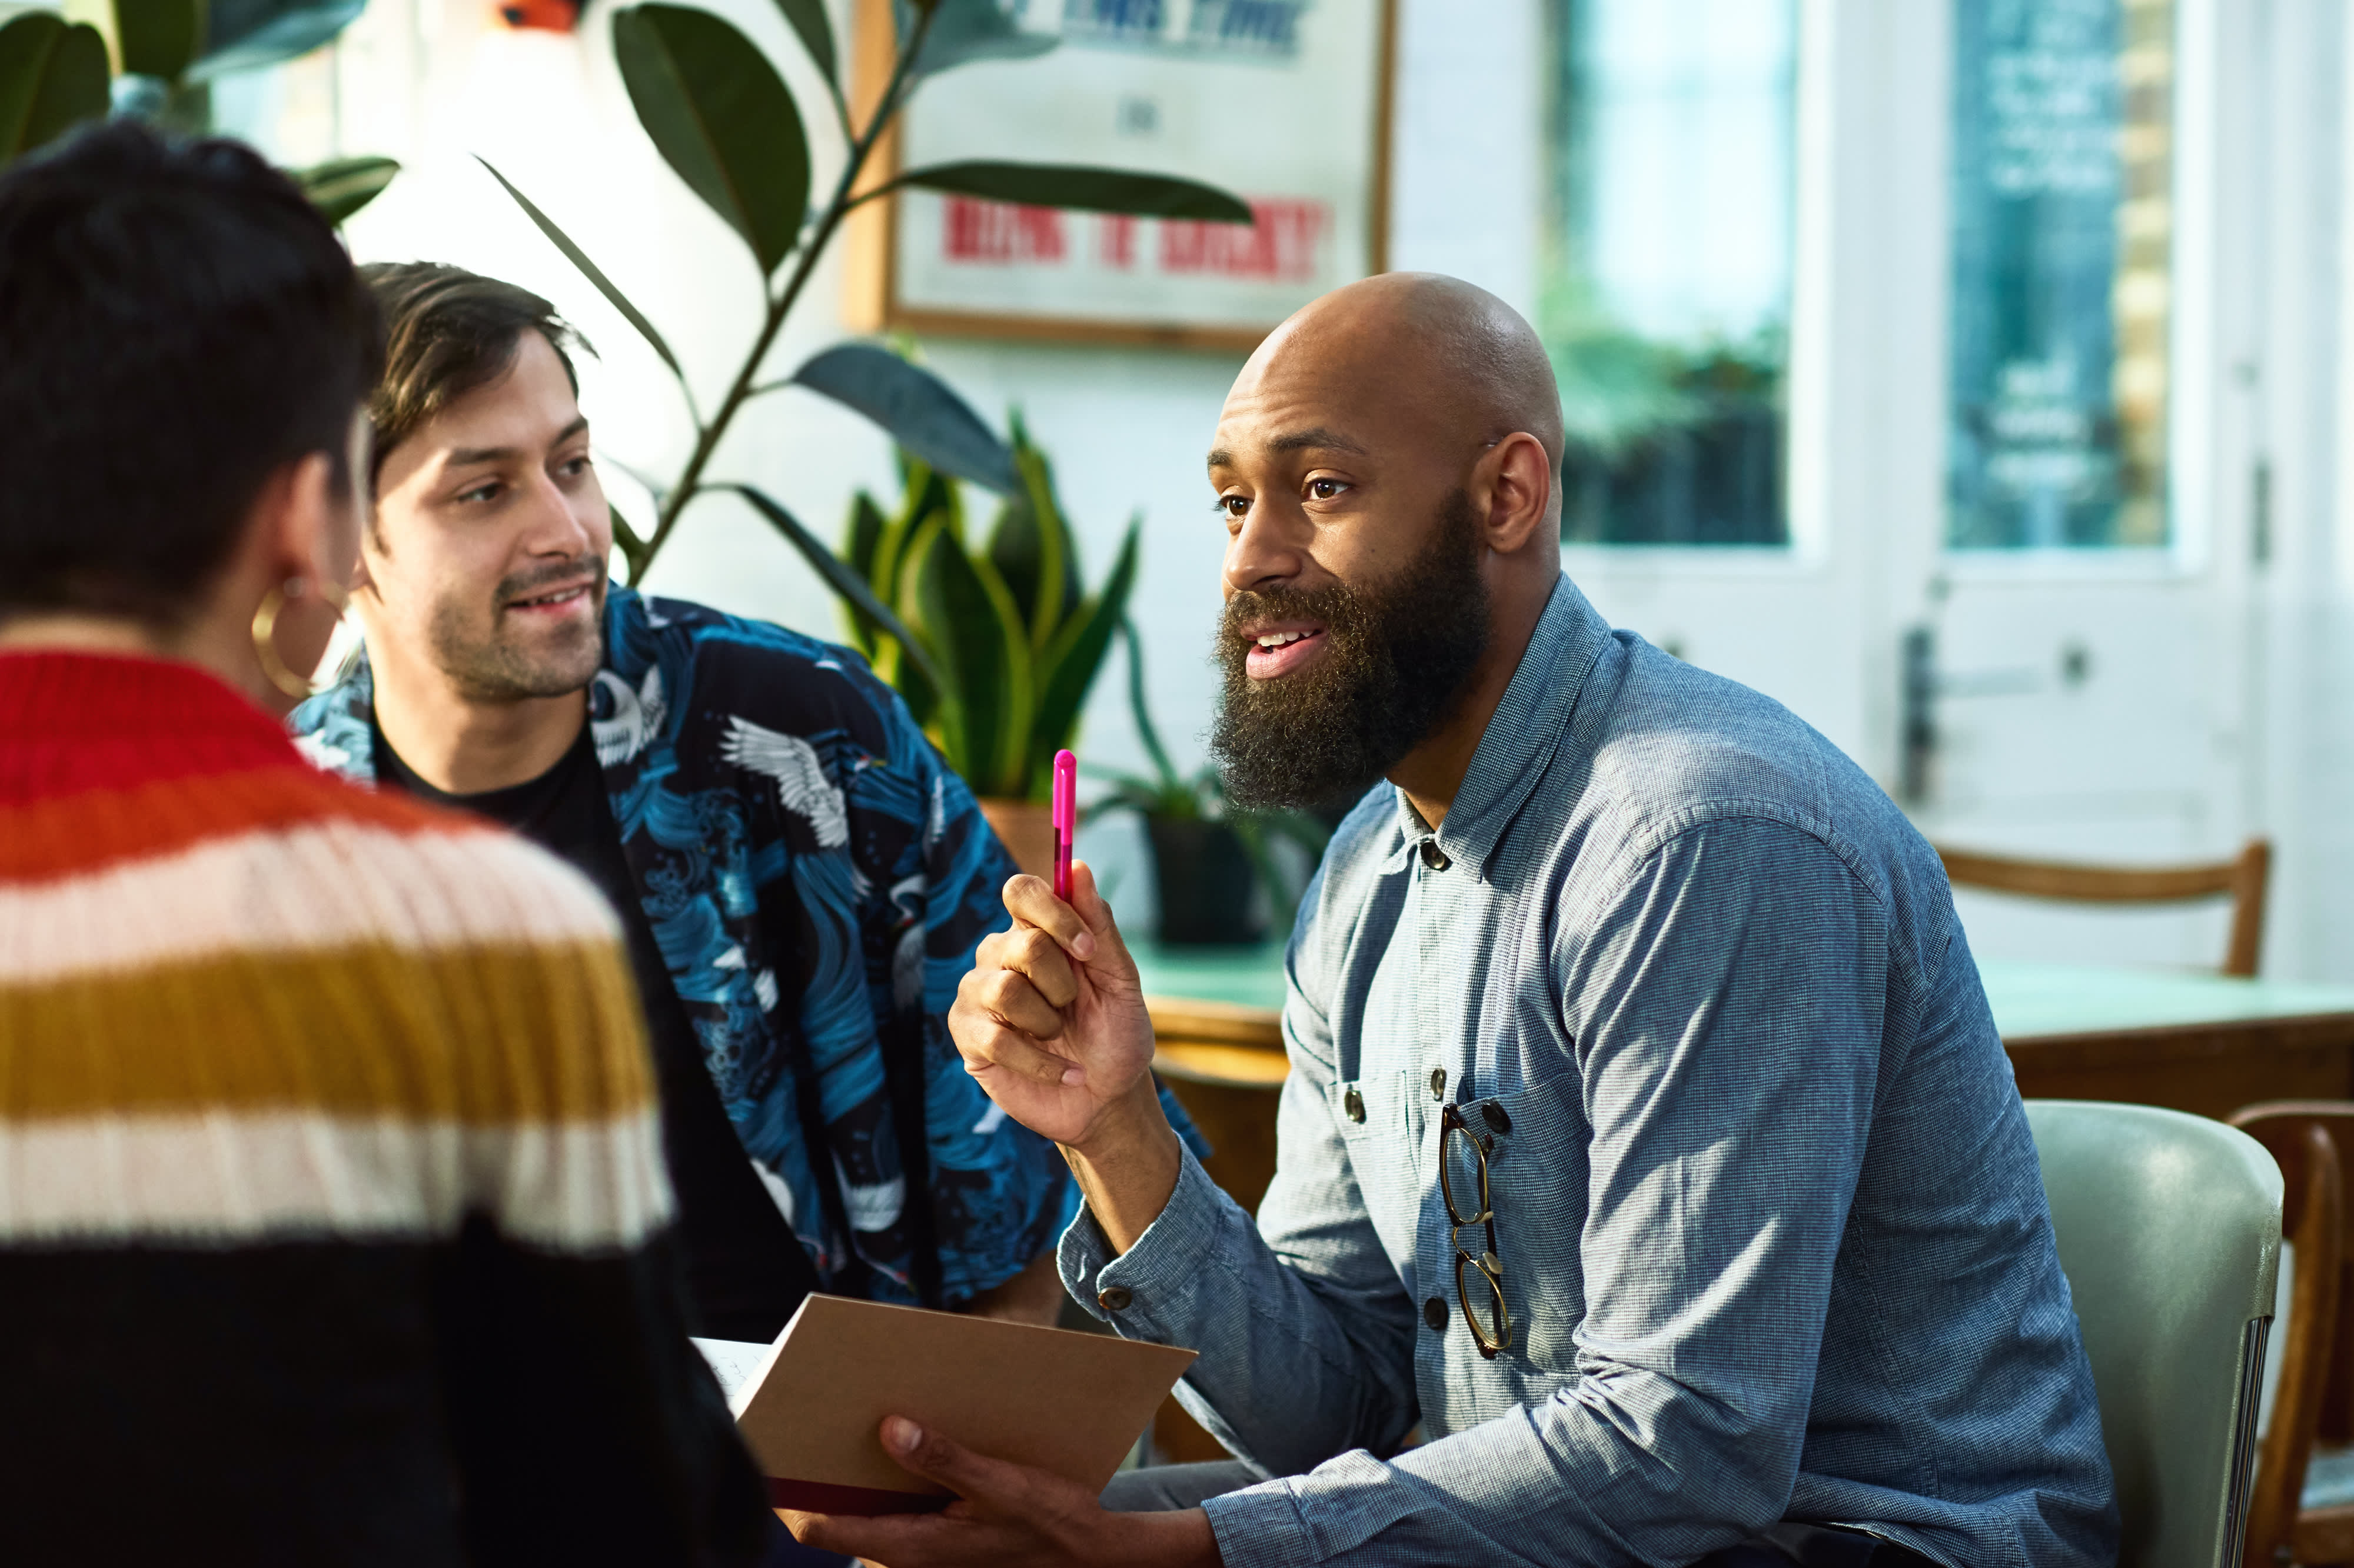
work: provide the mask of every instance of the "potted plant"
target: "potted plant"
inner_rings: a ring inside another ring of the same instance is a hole
[[[1129,694],[1133,722],[1153,768],[1152,774],[1104,774],[1111,790],[1088,807],[1089,816],[1118,810],[1134,810],[1145,823],[1155,867],[1159,910],[1158,940],[1177,946],[1257,942],[1266,933],[1257,917],[1255,892],[1264,886],[1280,928],[1289,927],[1299,894],[1278,864],[1275,842],[1288,840],[1306,853],[1312,866],[1326,846],[1330,831],[1314,817],[1300,811],[1243,811],[1228,807],[1217,770],[1207,765],[1190,777],[1180,775],[1171,762],[1150,715],[1145,696],[1141,641],[1131,622],[1121,621],[1129,656]]]
[[[665,163],[743,242],[760,279],[752,326],[725,391],[708,407],[697,398],[682,363],[656,326],[548,216],[493,166],[483,164],[529,218],[651,346],[675,380],[695,433],[674,477],[642,475],[655,507],[642,532],[615,514],[614,543],[633,583],[642,583],[692,503],[714,490],[737,493],[862,613],[889,630],[896,614],[779,503],[754,487],[712,478],[707,470],[737,414],[755,398],[796,387],[830,397],[871,419],[926,464],[1019,500],[1022,483],[1004,444],[940,378],[876,343],[840,343],[780,376],[768,356],[813,277],[822,254],[855,208],[903,187],[1022,205],[1249,226],[1251,209],[1232,194],[1181,177],[1088,165],[968,160],[883,173],[881,150],[898,114],[928,79],[978,61],[1029,59],[1058,47],[1055,35],[1023,31],[999,0],[895,0],[893,48],[887,79],[870,103],[851,101],[825,0],[778,0],[779,9],[826,88],[820,111],[842,131],[847,153],[833,171],[817,169],[800,106],[761,49],[730,23],[704,8],[650,0],[610,12],[615,59],[640,122]]]
[[[1017,412],[1011,422],[1010,453],[1017,487],[1001,507],[985,541],[970,537],[960,483],[905,449],[898,453],[903,486],[899,505],[888,514],[864,491],[854,499],[839,559],[896,618],[887,625],[857,599],[845,598],[843,609],[850,640],[899,692],[955,769],[973,787],[990,821],[1026,871],[1050,868],[1053,850],[1048,804],[1053,756],[1074,738],[1085,701],[1124,614],[1135,575],[1140,519],[1132,519],[1113,566],[1096,592],[1088,595],[1047,458],[1032,440]]]

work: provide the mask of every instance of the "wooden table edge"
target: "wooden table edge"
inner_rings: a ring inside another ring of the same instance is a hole
[[[1240,1087],[1276,1088],[1289,1074],[1277,1012],[1241,1004],[1148,995],[1145,1000],[1156,1037],[1155,1068],[1165,1076],[1187,1082]]]
[[[2276,1050],[2341,1048],[2354,1036],[2354,1012],[2326,1012],[2007,1036],[2001,1042],[2016,1066],[2048,1070],[2191,1061],[2246,1052],[2253,1035]],[[1148,996],[1145,1000],[1158,1042],[1155,1065],[1166,1075],[1184,1081],[1271,1087],[1280,1085],[1288,1072],[1278,1013],[1269,1009],[1196,999]]]
[[[2251,1036],[2264,1035],[2270,1044],[2290,1048],[2342,1045],[2354,1034],[2354,1012],[2247,1017],[2180,1023],[2006,1036],[2002,1042],[2008,1054],[2041,1065],[2115,1065],[2124,1052],[2150,1062],[2191,1060],[2245,1052]]]

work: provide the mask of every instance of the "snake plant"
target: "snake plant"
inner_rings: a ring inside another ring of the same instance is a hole
[[[1055,489],[1050,464],[1015,415],[1009,445],[1016,482],[983,541],[971,536],[960,485],[953,476],[901,450],[902,497],[890,514],[862,490],[853,502],[840,559],[896,619],[914,649],[850,595],[842,603],[851,639],[903,696],[953,768],[981,795],[1047,800],[1054,754],[1071,742],[1090,688],[1124,616],[1137,566],[1140,518],[1132,520],[1110,571],[1094,594],[1086,592],[1074,538]]]

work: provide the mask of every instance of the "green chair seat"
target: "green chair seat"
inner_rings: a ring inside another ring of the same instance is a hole
[[[2156,1107],[2081,1101],[2027,1102],[2058,1246],[2091,1364],[2123,1520],[2122,1568],[2240,1568],[2266,1329],[2273,1312],[2285,1190],[2277,1164],[2256,1140],[2222,1123]]]

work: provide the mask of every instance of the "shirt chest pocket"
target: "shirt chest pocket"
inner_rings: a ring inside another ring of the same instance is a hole
[[[1327,1090],[1332,1123],[1340,1134],[1372,1223],[1394,1260],[1412,1257],[1417,1211],[1423,1186],[1420,1174],[1421,1149],[1428,1111],[1426,1096],[1416,1097],[1410,1073],[1398,1071],[1335,1083]]]
[[[1468,1131],[1481,1137],[1488,1164],[1490,1208],[1494,1216],[1497,1255],[1511,1319],[1511,1350],[1543,1372],[1574,1372],[1576,1355],[1575,1332],[1585,1314],[1580,1245],[1587,1205],[1587,1133],[1575,1075],[1564,1075],[1523,1089],[1469,1100],[1461,1107]],[[1476,1186],[1476,1162],[1458,1150],[1458,1198],[1469,1202]],[[1464,1229],[1460,1243],[1476,1255],[1486,1241],[1484,1225]]]

